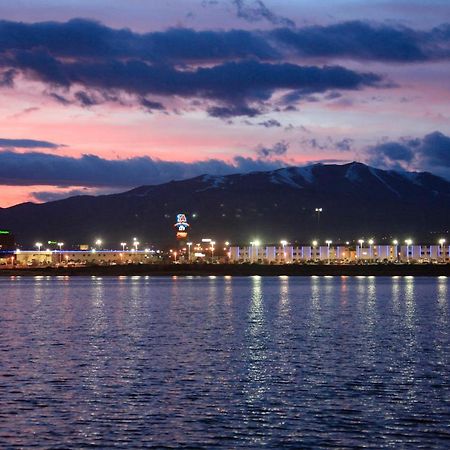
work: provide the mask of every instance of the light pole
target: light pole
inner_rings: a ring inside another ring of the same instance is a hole
[[[213,264],[214,260],[214,251],[215,241],[211,241],[211,261]]]
[[[57,243],[57,244],[59,248],[59,261],[61,264],[62,260],[62,248],[64,245],[64,243],[60,242]]]
[[[405,242],[406,246],[407,260],[409,264],[409,247],[412,243],[412,240],[410,239],[406,239]]]
[[[440,256],[444,262],[446,254],[445,256],[444,244],[446,241],[446,239],[442,238],[440,240],[439,238],[440,250]],[[444,252],[442,251],[444,250]]]
[[[255,241],[250,242],[251,246],[251,250],[252,254],[251,261],[252,263],[256,262],[254,260],[254,253],[256,248],[256,253],[257,259],[258,261],[258,247],[260,244],[259,240],[255,240]]]
[[[286,263],[286,253],[285,248],[287,244],[287,241],[285,240],[281,240],[280,242],[282,246],[283,250],[283,262]]]
[[[316,248],[318,244],[318,241],[317,240],[313,240],[312,243],[313,251],[314,255],[310,255],[313,257],[313,260],[316,260]]]
[[[140,244],[140,242],[136,240],[133,242],[133,245],[135,248],[136,253],[138,251],[138,247]]]
[[[97,239],[95,242],[95,244],[98,248],[99,250],[102,244],[102,240],[101,239]]]
[[[393,239],[393,244],[395,247],[394,246],[395,256],[395,260],[398,261],[398,240],[396,239],[394,241]]]
[[[369,249],[370,259],[373,260],[373,248],[374,240],[372,239],[371,238],[368,242],[369,246]]]
[[[319,234],[320,230],[320,214],[322,213],[323,209],[322,207],[318,207],[314,209],[317,215],[317,231]]]
[[[192,261],[191,260],[191,250],[192,242],[187,242],[188,250],[188,262]]]
[[[127,244],[126,242],[121,242],[121,244],[120,244],[122,247],[122,251],[125,252],[125,248]]]
[[[361,259],[362,255],[362,246],[364,242],[364,240],[363,239],[359,239],[358,241],[359,245],[359,259]]]
[[[41,249],[43,245],[41,242],[36,242],[35,245],[38,249],[38,252],[41,252]]]
[[[330,264],[330,245],[332,242],[331,240],[327,240],[325,241],[327,245],[327,250],[328,264]]]

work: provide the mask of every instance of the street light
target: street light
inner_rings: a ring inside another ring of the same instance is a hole
[[[211,260],[213,263],[214,255],[214,251],[215,241],[211,241]]]
[[[318,241],[317,240],[313,240],[312,243],[313,251],[314,255],[311,254],[311,256],[315,261],[316,257],[316,248],[318,244]]]
[[[287,245],[287,241],[285,240],[281,240],[280,242],[283,248],[283,257],[285,263],[286,261],[286,255],[285,246]]]
[[[440,240],[439,238],[440,250],[440,255],[443,260],[445,259],[445,250],[443,255],[443,248],[445,241],[446,243],[446,239],[442,238]]]
[[[101,239],[97,239],[95,242],[95,244],[99,249],[102,244],[102,240]]]
[[[191,255],[190,257],[191,251],[192,242],[187,242],[188,250],[188,260],[190,263],[191,259]]]
[[[44,245],[40,242],[36,242],[35,245],[38,249],[38,253],[39,252],[41,251],[41,247]]]
[[[373,259],[373,247],[372,247],[374,243],[374,240],[372,239],[371,238],[368,242],[369,246],[369,250],[370,258]]]
[[[327,247],[328,259],[328,264],[330,264],[330,245],[332,242],[332,240],[326,240],[325,243],[326,243],[328,248]]]
[[[319,208],[315,208],[315,212],[317,213],[317,223],[319,227],[320,224],[320,215],[323,210],[323,208],[321,207]]]
[[[258,246],[260,245],[260,241],[258,240],[257,240],[250,242],[250,243],[252,247],[251,248],[252,255],[251,260],[252,264],[254,261],[254,247],[256,247],[256,253],[258,257]]]
[[[62,253],[62,248],[64,245],[64,243],[60,242],[57,243],[57,244],[59,248],[60,255],[59,256],[59,260],[61,264],[62,261],[62,256],[61,251]]]
[[[393,240],[393,244],[395,247],[395,260],[399,261],[398,260],[398,240],[396,239]]]
[[[358,241],[359,245],[359,255],[358,255],[361,260],[362,252],[362,246],[364,242],[364,240],[363,239],[359,239]]]
[[[407,257],[408,263],[409,261],[409,247],[412,243],[412,240],[410,239],[406,239],[405,241],[406,245],[406,249]]]
[[[140,244],[140,242],[136,240],[134,240],[133,245],[135,247],[135,251],[138,251],[138,247]]]
[[[126,242],[121,242],[121,244],[120,245],[122,246],[122,250],[124,253],[125,249],[125,248],[127,244]]]

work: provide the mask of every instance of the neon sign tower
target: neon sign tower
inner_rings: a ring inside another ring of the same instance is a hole
[[[181,214],[177,214],[176,219],[177,220],[174,226],[177,230],[176,235],[177,240],[181,242],[186,240],[188,235],[187,229],[188,229],[190,225],[187,221],[186,215],[183,213],[179,213]]]

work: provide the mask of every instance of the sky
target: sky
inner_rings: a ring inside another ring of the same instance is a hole
[[[95,195],[120,192],[145,184],[156,184],[209,173],[218,175],[317,163],[344,163],[357,160],[383,169],[429,171],[450,180],[450,3],[446,0],[413,1],[361,0],[97,0],[0,0],[0,208],[28,201],[43,202],[81,194]]]

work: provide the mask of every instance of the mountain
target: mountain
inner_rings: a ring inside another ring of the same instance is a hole
[[[82,243],[91,243],[100,236],[107,246],[117,248],[120,242],[130,241],[135,235],[144,243],[170,244],[174,242],[175,230],[173,226],[177,213],[185,212],[191,224],[191,239],[195,241],[203,237],[211,237],[219,241],[247,243],[256,238],[268,242],[277,242],[281,239],[309,242],[312,238],[350,240],[362,237],[412,239],[434,242],[438,236],[448,233],[450,214],[450,182],[428,173],[385,171],[354,162],[346,165],[325,165],[319,164],[303,167],[290,167],[272,171],[222,176],[205,175],[182,181],[174,181],[160,185],[144,186],[119,194],[96,196],[78,196],[42,204],[26,203],[0,210],[0,228],[12,229],[21,244],[31,245],[38,240],[62,240],[67,246]],[[315,211],[316,206],[322,208],[319,225]]]

